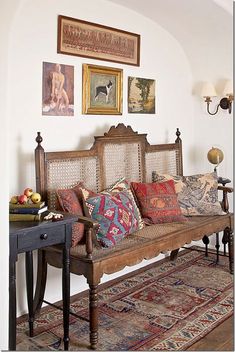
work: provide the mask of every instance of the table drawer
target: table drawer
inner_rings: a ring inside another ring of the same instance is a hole
[[[64,243],[65,241],[65,226],[60,225],[52,228],[48,228],[40,229],[27,232],[19,236],[18,237],[18,252],[28,251],[45,247],[55,244]]]

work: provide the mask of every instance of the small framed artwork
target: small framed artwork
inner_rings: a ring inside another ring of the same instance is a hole
[[[101,115],[105,114],[109,115],[122,114],[122,95],[123,73],[122,69],[85,64],[83,64],[83,95],[82,114],[88,114]]]
[[[151,79],[132,77],[128,77],[128,113],[155,114],[155,80]]]
[[[42,115],[59,116],[74,116],[74,68],[73,66],[56,63],[43,62],[42,92]]]
[[[58,17],[58,29],[57,48],[57,52],[63,54],[79,56],[96,59],[115,62],[137,66],[140,66],[140,35],[138,34],[110,27],[73,18],[60,15]]]

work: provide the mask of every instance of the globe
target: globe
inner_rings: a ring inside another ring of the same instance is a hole
[[[223,151],[218,148],[212,147],[208,152],[207,156],[208,160],[210,163],[218,165],[219,164],[223,161],[224,157]]]

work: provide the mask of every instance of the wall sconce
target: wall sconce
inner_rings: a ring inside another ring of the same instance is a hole
[[[223,93],[224,98],[222,98],[216,108],[215,112],[210,112],[209,109],[210,103],[212,102],[211,98],[217,96],[217,93],[212,83],[207,82],[203,84],[201,95],[205,98],[205,102],[207,103],[207,111],[210,115],[214,115],[218,113],[219,107],[220,107],[225,110],[229,110],[228,111],[230,114],[232,110],[232,101],[234,100],[233,89],[233,85],[231,80],[227,81],[224,88]]]

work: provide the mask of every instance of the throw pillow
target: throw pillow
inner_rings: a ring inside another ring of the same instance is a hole
[[[138,228],[139,230],[143,228],[144,226],[144,222],[142,218],[137,204],[131,189],[130,186],[129,182],[123,177],[117,181],[112,185],[100,193],[115,195],[118,192],[125,190],[128,192],[130,198],[131,198],[134,205],[134,210],[135,214],[138,219]]]
[[[159,223],[176,222],[186,221],[186,219],[182,216],[177,197],[173,179],[165,182],[159,183],[140,183],[132,182],[131,185],[134,191],[139,204],[141,213],[146,222],[155,224]]]
[[[128,193],[129,198],[131,198],[133,204],[135,216],[138,220],[138,230],[142,229],[144,226],[144,222],[141,216],[140,212],[133,195],[129,184],[127,180],[123,177],[110,186],[104,190],[99,193],[102,194],[114,196],[118,193],[124,191]],[[89,216],[89,211],[87,211],[86,206],[86,200],[97,195],[98,194],[84,187],[81,187],[81,189],[84,201],[84,211],[86,216]]]
[[[217,173],[212,173],[200,174],[189,176],[175,176],[164,174],[158,174],[155,172],[153,172],[153,182],[160,182],[168,180],[174,180],[176,192],[178,196],[179,204],[183,215],[187,216],[210,215],[225,215],[218,200],[218,189]]]
[[[82,204],[80,200],[81,200],[81,194],[80,187],[84,185],[82,183],[78,183],[76,186],[70,189],[61,189],[57,190],[57,196],[60,206],[63,211],[78,215],[83,215]],[[78,243],[82,242],[84,235],[84,224],[78,222],[73,224],[72,231],[72,247],[75,247]]]
[[[128,192],[124,191],[120,191],[114,196],[109,195],[100,193],[93,197],[87,199],[86,204],[92,219],[98,221],[99,225],[99,228],[97,232],[97,239],[103,247],[110,247],[114,245],[128,235],[138,230],[138,218],[136,218],[134,211],[134,205],[132,200],[129,196]]]

